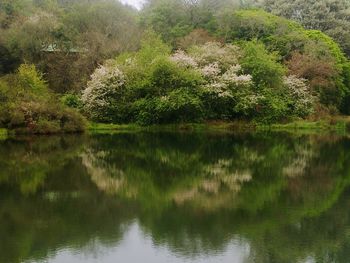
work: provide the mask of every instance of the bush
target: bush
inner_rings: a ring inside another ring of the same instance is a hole
[[[37,71],[35,67],[31,65],[21,65],[16,74],[7,76],[0,81],[0,96],[4,100],[0,107],[0,126],[14,130],[18,133],[26,133],[45,134],[65,132],[82,132],[85,128],[85,119],[77,112],[64,106],[51,94],[44,81],[41,74]]]
[[[190,89],[195,89],[201,84],[203,80],[200,74],[194,70],[182,68],[178,66],[173,62],[168,59],[164,58],[164,59],[155,60],[155,64],[150,75],[150,84],[154,93],[160,96],[166,95],[167,93],[177,89],[185,88]]]
[[[237,64],[241,55],[241,53],[238,46],[226,44],[226,45],[216,42],[208,42],[207,44],[192,47],[189,52],[189,55],[195,59],[199,66],[203,67],[217,63],[220,69],[224,71],[228,69],[232,65]]]
[[[134,103],[134,108],[136,115],[136,122],[142,125],[161,124],[192,122],[196,122],[200,121],[203,117],[203,106],[201,101],[199,97],[195,94],[187,89],[179,89],[171,92],[168,95],[160,97],[139,100]]]
[[[281,64],[277,62],[278,56],[274,53],[268,53],[263,43],[255,40],[248,42],[242,42],[242,45],[244,54],[241,63],[244,72],[251,74],[254,82],[258,87],[263,88],[267,88],[278,89],[282,87],[283,77],[285,73],[285,68]]]
[[[203,118],[203,106],[201,101],[197,94],[190,90],[183,88],[170,92],[167,96],[161,97],[159,103],[156,108],[159,118],[159,123],[197,122]]]
[[[64,108],[58,103],[54,101],[49,102],[20,102],[14,107],[9,109],[9,114],[5,122],[8,128],[14,130],[18,133],[49,134],[67,132],[81,132],[85,130],[86,123],[83,117],[79,113],[72,109]]]
[[[134,102],[132,106],[132,111],[134,116],[133,121],[141,125],[149,125],[159,123],[159,118],[158,113],[156,109],[159,102],[160,102],[160,98],[156,97],[155,98],[151,98],[145,99],[147,98],[140,99]]]
[[[70,108],[78,109],[82,109],[83,105],[81,98],[81,97],[75,94],[71,93],[65,93],[60,99],[63,105],[64,105]]]
[[[264,89],[262,92],[263,95],[259,103],[255,117],[258,121],[266,123],[274,123],[291,117],[287,114],[289,113],[288,102],[287,98],[284,94],[280,93],[275,93],[269,89]]]
[[[62,131],[71,133],[74,132],[83,132],[85,129],[86,125],[86,121],[82,116],[82,115],[75,110],[69,109],[65,109],[63,112],[62,118],[60,120],[60,126]]]
[[[47,96],[49,92],[46,84],[44,80],[43,79],[43,75],[38,71],[34,65],[27,64],[23,64],[19,66],[16,76],[17,83],[18,87],[23,88],[26,93],[35,95],[36,96]]]
[[[297,77],[307,79],[312,89],[318,93],[320,98],[321,103],[327,106],[333,106],[340,108],[343,99],[347,93],[344,85],[335,80],[336,78],[340,78],[336,63],[336,59],[326,50],[322,50],[319,46],[317,47],[313,44],[307,47],[308,52],[300,53],[293,53],[290,59],[286,63],[289,69],[290,74],[297,76]],[[320,51],[322,54],[320,57]]]

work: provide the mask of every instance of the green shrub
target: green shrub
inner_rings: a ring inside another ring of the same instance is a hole
[[[70,108],[78,109],[82,109],[82,102],[80,96],[77,95],[72,93],[65,93],[60,99],[63,105],[64,105]]]
[[[30,130],[31,133],[38,134],[53,134],[58,133],[61,131],[60,122],[57,120],[49,120],[45,118],[39,118]]]
[[[63,112],[62,118],[60,120],[60,127],[63,132],[70,132],[68,133],[77,132],[83,132],[85,129],[87,124],[85,119],[82,116],[82,115],[75,110],[69,109],[65,109]]]
[[[179,89],[171,92],[166,96],[144,99],[139,100],[134,103],[134,110],[136,118],[136,122],[142,125],[160,124],[177,123],[192,122],[196,122],[200,121],[203,117],[203,106],[201,101],[199,97],[195,94],[187,89]]]
[[[171,92],[166,96],[160,98],[159,103],[156,108],[159,118],[159,123],[167,123],[190,122],[197,122],[203,118],[203,106],[201,101],[199,97],[190,90],[185,88],[181,88]]]
[[[173,62],[168,59],[160,59],[155,61],[155,64],[150,75],[150,82],[154,93],[160,96],[164,95],[174,90],[183,88],[192,89],[196,89],[203,81],[201,75],[195,71],[188,69],[182,68],[178,66]]]
[[[239,41],[239,45],[212,43],[192,47],[187,53],[180,49],[170,56],[164,48],[156,48],[154,53],[148,44],[135,54],[125,54],[118,57],[116,61],[107,63],[108,65],[99,67],[93,74],[88,86],[83,93],[84,110],[92,120],[100,122],[129,123],[134,122],[144,125],[195,122],[206,119],[225,120],[245,119],[273,123],[293,117],[308,117],[312,112],[319,97],[313,95],[314,91],[309,87],[312,82],[297,76],[287,76],[287,69],[279,60],[277,52],[269,52],[262,41],[254,39],[250,41]],[[150,54],[156,56],[151,59]],[[156,41],[158,46],[163,46]]]
[[[244,72],[251,74],[254,82],[258,87],[263,88],[267,88],[278,89],[282,87],[283,77],[286,71],[284,67],[279,63],[277,62],[278,56],[274,53],[269,53],[266,49],[264,44],[256,40],[246,42],[242,42],[242,46],[244,54],[241,60],[241,64]]]
[[[10,75],[3,78],[0,82],[0,96],[3,101],[0,106],[0,126],[14,130],[18,133],[24,133],[47,134],[65,132],[82,132],[85,128],[85,119],[77,112],[60,103],[47,87],[40,73],[31,65],[21,65],[16,74]]]
[[[160,104],[160,98],[156,97],[155,98],[151,98],[145,99],[147,98],[140,99],[134,102],[132,106],[132,111],[134,116],[133,120],[137,123],[143,125],[149,125],[159,123],[159,118],[157,110],[156,109],[159,102]]]
[[[255,119],[259,121],[259,122],[268,123],[275,123],[288,118],[291,117],[287,114],[289,113],[288,103],[287,105],[286,97],[282,94],[277,94],[272,91],[273,90],[266,89],[264,90],[263,91],[263,96],[260,102]]]
[[[48,88],[43,78],[43,75],[38,71],[37,70],[35,66],[31,64],[23,64],[19,66],[16,76],[17,83],[19,88],[22,88],[26,93],[35,95],[36,96],[48,96],[49,93]]]
[[[220,96],[214,91],[210,89],[203,89],[201,93],[201,100],[203,104],[204,115],[206,119],[213,120],[228,120],[232,119],[236,117],[236,113],[234,108],[235,102],[231,96]]]

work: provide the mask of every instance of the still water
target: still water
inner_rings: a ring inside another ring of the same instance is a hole
[[[282,263],[350,262],[350,138],[335,135],[319,136],[313,135],[263,134],[165,133],[124,133],[126,134],[19,138],[0,141],[0,263],[35,262],[74,263],[147,262],[154,263],[179,262]]]

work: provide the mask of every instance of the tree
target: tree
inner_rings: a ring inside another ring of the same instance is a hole
[[[297,21],[305,27],[309,29],[315,29],[320,30],[334,38],[342,47],[349,57],[350,55],[350,34],[349,30],[350,24],[350,1],[346,0],[317,0],[319,1],[311,0],[297,0],[293,1],[287,0],[265,0],[263,3],[263,7],[268,11],[276,15],[285,17]]]
[[[91,79],[88,83],[87,88],[83,91],[82,100],[86,114],[93,120],[105,122],[122,122],[123,119],[117,117],[122,115],[123,107],[126,103],[125,98],[125,78],[123,73],[116,67],[112,65],[104,65],[106,66],[101,66],[92,74]]]
[[[62,1],[57,0],[43,1],[26,0],[22,1],[6,1],[0,3],[0,34],[0,53],[4,54],[2,58],[2,71],[6,73],[14,69],[19,61],[33,63],[45,74],[51,88],[57,92],[63,93],[72,90],[79,91],[84,87],[90,75],[97,66],[107,59],[116,56],[122,52],[134,50],[139,47],[139,28],[137,24],[136,13],[135,9],[122,5],[119,1],[107,0],[90,1],[86,0]],[[13,66],[7,62],[10,58],[13,62]]]

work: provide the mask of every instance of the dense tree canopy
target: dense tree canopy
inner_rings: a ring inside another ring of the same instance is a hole
[[[2,54],[0,66],[0,73],[7,73],[14,70],[19,63],[24,61],[36,64],[40,70],[44,71],[52,89],[61,92],[72,90],[81,90],[91,73],[103,60],[114,56],[124,51],[133,50],[138,47],[138,38],[139,30],[136,23],[136,11],[113,0],[101,0],[89,1],[85,0],[65,1],[58,0],[48,1],[40,1],[29,0],[25,1],[3,1],[0,5],[0,53]]]
[[[350,56],[350,34],[349,30],[350,26],[350,0],[299,0],[263,0],[263,7],[270,12],[277,15],[292,19],[298,22],[308,29],[315,29],[320,30],[332,37],[343,47],[348,56]]]

